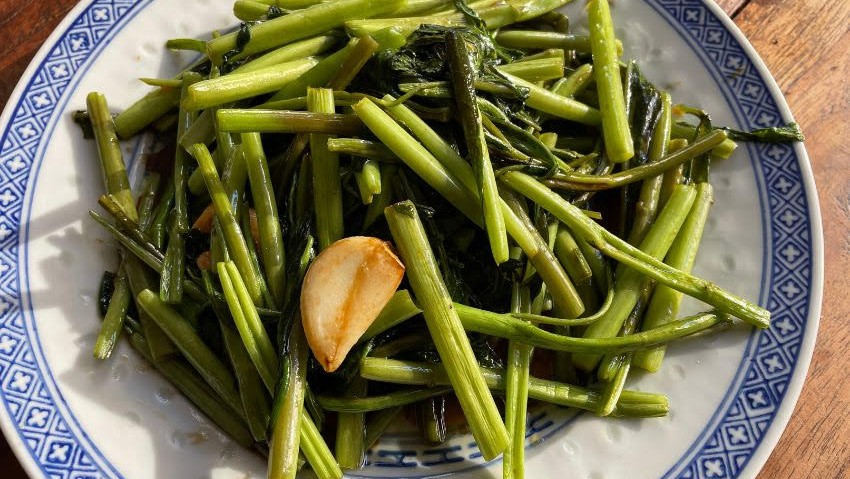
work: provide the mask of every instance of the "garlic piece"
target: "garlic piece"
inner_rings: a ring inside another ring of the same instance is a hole
[[[376,318],[397,289],[404,275],[404,266],[386,241],[371,237],[348,237],[335,242],[319,254],[306,273],[301,291],[301,317],[307,340],[314,355],[327,372],[333,372],[339,367],[351,349]]]

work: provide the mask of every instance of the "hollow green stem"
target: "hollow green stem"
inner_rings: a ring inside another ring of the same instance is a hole
[[[345,57],[342,62],[338,70],[326,83],[327,88],[334,90],[345,90],[361,70],[379,49],[379,43],[369,35],[357,38]]]
[[[257,3],[261,3],[269,6],[274,5],[284,10],[297,10],[313,6],[322,2],[325,0],[253,0]]]
[[[603,303],[594,314],[574,319],[558,318],[532,313],[515,313],[511,315],[515,318],[522,319],[537,324],[547,324],[561,327],[576,326],[582,326],[591,324],[607,313],[613,302],[614,290],[610,289]]]
[[[229,326],[221,322],[220,327],[224,344],[237,382],[243,412],[254,440],[258,442],[264,442],[267,437],[267,431],[271,410],[267,393],[264,388],[262,381],[245,348],[238,333]]]
[[[403,104],[398,104],[387,107],[386,111],[394,119],[410,131],[444,167],[470,191],[476,191],[476,181],[471,167],[447,141],[414,112]],[[387,94],[382,99],[391,103],[397,99]]]
[[[565,53],[563,49],[552,48],[550,49],[546,49],[540,52],[526,55],[516,59],[513,63],[520,63],[524,62],[549,58],[553,58],[564,57]]]
[[[656,259],[663,259],[673,242],[687,216],[696,197],[696,189],[688,185],[680,185],[674,192],[669,201],[661,212],[657,221],[653,224],[640,244],[640,251]],[[638,303],[644,283],[647,279],[641,272],[628,268],[619,268],[614,286],[614,301],[610,310],[598,321],[588,326],[584,333],[583,338],[592,338],[613,337],[621,328],[626,319]],[[574,355],[573,362],[579,367],[585,370],[591,370],[601,358],[595,355]]]
[[[664,205],[669,199],[669,198],[676,186],[684,182],[684,171],[685,163],[677,167],[667,170],[663,175],[662,184],[659,195],[659,204]],[[678,140],[671,140],[669,147],[669,151],[676,151],[686,146],[688,141],[676,139]]]
[[[229,370],[203,341],[198,334],[184,318],[168,305],[160,300],[157,294],[149,290],[143,290],[137,297],[138,303],[141,307],[169,337],[188,361],[201,375],[204,379],[222,398],[230,407],[237,411],[241,410],[241,400],[235,386],[235,381]]]
[[[636,245],[640,243],[652,223],[655,219],[660,205],[660,197],[663,180],[663,174],[646,179],[641,186],[641,192],[635,207],[635,218],[628,240],[630,244]],[[648,163],[660,162],[667,154],[667,148],[670,138],[670,128],[672,121],[671,112],[672,108],[670,95],[666,92],[661,92],[661,108],[658,121],[652,134],[648,156]]]
[[[349,470],[358,469],[363,466],[366,458],[365,434],[366,432],[365,411],[346,411],[338,413],[337,420],[337,427],[335,447],[335,456],[341,468]],[[349,401],[359,401],[367,394],[367,380],[358,377],[353,379],[345,394]]]
[[[139,246],[160,259],[163,259],[163,254],[151,243],[147,239],[146,235],[141,229],[138,223],[134,222],[123,209],[114,195],[106,194],[98,198],[98,204],[104,208],[115,220],[117,224],[121,229],[123,233],[130,237]]]
[[[578,353],[599,354],[615,354],[645,349],[692,335],[717,325],[727,323],[732,319],[721,313],[703,313],[683,318],[656,328],[631,335],[607,338],[577,338],[548,332],[512,315],[495,313],[463,305],[455,304],[459,316],[465,328],[469,331],[477,332],[507,339],[517,340],[540,348]]]
[[[249,27],[250,39],[237,56],[244,56],[261,52],[305,38],[324,33],[342,25],[348,20],[354,18],[367,18],[392,11],[405,4],[405,0],[340,0],[335,2],[319,3],[289,14]],[[207,44],[207,53],[214,63],[221,63],[224,54],[237,48],[237,31],[211,40]]]
[[[527,88],[529,92],[528,97],[525,102],[527,106],[548,114],[554,116],[584,124],[591,125],[599,125],[601,121],[600,111],[570,98],[559,95],[536,85],[509,74],[503,72],[507,78],[520,87]]]
[[[159,293],[162,300],[170,304],[176,304],[182,301],[185,265],[185,236],[189,231],[187,183],[188,179],[189,159],[185,149],[178,145],[175,151],[173,164],[172,183],[174,190],[174,204],[170,219],[169,239],[163,263]],[[177,139],[182,138],[198,117],[197,113],[187,110],[182,103],[178,111]],[[194,72],[187,72],[183,77],[183,84],[181,90],[181,99],[185,97],[190,87],[201,80],[201,75]]]
[[[320,250],[324,249],[343,237],[344,231],[342,192],[339,169],[339,156],[335,153],[330,152],[327,147],[328,135],[315,133],[310,135],[310,144],[313,174],[313,195],[317,236]],[[311,112],[333,114],[335,109],[332,90],[321,88],[312,89],[308,89],[308,106]]]
[[[509,341],[506,365],[505,380],[506,401],[505,412],[505,422],[509,433],[510,443],[504,454],[503,479],[522,479],[524,475],[524,459],[525,441],[531,360],[533,356],[533,347],[517,341]],[[526,313],[530,311],[530,293],[528,288],[515,283],[513,286],[511,308],[511,313]]]
[[[308,57],[243,73],[234,73],[199,82],[191,86],[182,102],[182,106],[188,110],[200,110],[276,91],[291,82],[295,81],[311,68],[319,62],[316,58]]]
[[[444,365],[368,357],[361,362],[361,375],[367,379],[398,384],[439,386],[451,384]],[[568,384],[541,379],[530,376],[528,384],[529,398],[564,406],[593,411],[597,410],[601,397],[598,391]],[[668,407],[667,398],[663,395],[629,391],[625,391],[615,413],[620,416],[643,417],[655,417],[667,415]],[[504,391],[506,387],[506,372],[502,370],[480,367],[480,373],[486,380],[487,386],[497,391]],[[635,405],[649,406],[649,408],[634,408]]]
[[[259,2],[247,0],[237,0],[233,6],[233,12],[235,17],[244,22],[254,22],[263,19],[267,16],[270,6]],[[205,53],[206,42],[203,42],[203,47],[201,51]]]
[[[233,262],[218,263],[217,268],[224,296],[231,313],[232,317],[246,350],[269,392],[273,392],[277,380],[278,366],[277,353],[260,319],[256,309],[248,294],[239,272]]]
[[[511,48],[528,49],[542,49],[559,48],[565,50],[574,51],[580,53],[591,53],[591,38],[585,34],[574,34],[545,31],[523,30],[502,30],[496,36],[496,40],[500,45]],[[618,52],[622,54],[622,46],[621,42],[617,41]]]
[[[249,132],[272,133],[305,133],[334,134],[351,136],[360,133],[364,126],[358,117],[348,114],[325,113],[253,109],[249,110],[237,109],[220,109],[216,116],[219,126],[222,130],[236,133]]]
[[[174,195],[173,178],[169,175],[167,181],[163,187],[159,200],[152,213],[152,217],[148,226],[143,230],[150,240],[151,244],[159,251],[163,248],[167,231],[167,219],[172,207]]]
[[[624,185],[656,176],[680,165],[687,161],[707,152],[725,140],[726,134],[721,130],[716,130],[683,148],[672,152],[655,162],[649,162],[640,166],[609,175],[594,175],[572,172],[562,173],[555,176],[550,180],[546,180],[546,184],[556,187],[577,191],[600,191],[620,187]]]
[[[507,25],[532,19],[558,8],[569,2],[569,0],[519,0],[508,3],[498,2],[491,4],[483,1],[475,10],[491,31]],[[454,27],[464,27],[467,23],[466,17],[460,13],[448,12],[444,14],[435,14],[427,16],[366,20],[352,20],[345,23],[346,28],[353,36],[359,36],[390,27],[395,27],[401,30],[404,35],[408,35],[424,24],[433,24]]]
[[[193,147],[193,154],[203,172],[205,182],[209,193],[229,252],[237,266],[252,299],[255,304],[260,304],[262,300],[259,273],[252,264],[245,237],[240,229],[230,200],[219,177],[211,156],[205,145],[198,144]]]
[[[573,235],[573,238],[581,251],[586,261],[592,272],[592,279],[598,292],[612,291],[609,287],[611,276],[611,269],[604,255],[597,249],[588,243],[585,239],[580,236]]]
[[[630,352],[619,356],[619,364],[613,375],[606,384],[602,394],[602,400],[599,408],[596,413],[600,416],[608,416],[614,413],[617,403],[623,391],[628,374],[631,368],[634,352]]]
[[[276,65],[310,57],[321,55],[340,43],[340,36],[332,34],[325,34],[298,41],[281,47],[249,61],[238,67],[231,73],[247,73],[252,72]]]
[[[154,359],[159,360],[173,355],[178,352],[175,346],[165,333],[140,305],[136,299],[141,291],[150,288],[156,284],[149,271],[136,256],[131,254],[124,257],[126,265],[125,271],[127,275],[128,283],[131,293],[137,307],[138,320],[141,324],[141,330],[146,338],[150,353]]]
[[[138,216],[120,146],[114,123],[104,95],[93,91],[87,96],[86,103],[95,137],[105,189],[108,194],[114,195],[122,209],[132,221],[138,221]]]
[[[527,215],[517,197],[503,190],[502,203],[503,213],[513,239],[521,248],[544,282],[551,293],[557,314],[562,317],[571,318],[578,318],[584,311],[584,306],[575,288],[563,268],[550,249],[548,244],[538,232],[531,220]]]
[[[95,358],[102,360],[107,359],[112,353],[123,328],[124,320],[132,298],[125,269],[125,264],[123,260],[115,279],[114,286],[114,290],[111,298],[93,349],[93,354]]]
[[[508,440],[507,433],[498,411],[478,366],[469,341],[457,315],[456,309],[451,306],[451,298],[440,274],[423,226],[412,203],[408,201],[389,206],[385,213],[391,232],[406,267],[406,273],[413,290],[421,304],[426,323],[470,425],[472,431],[485,459],[492,459],[506,449]]]
[[[424,146],[417,141],[370,99],[364,99],[353,106],[354,111],[367,127],[409,167],[427,183],[445,197],[463,213],[481,224],[481,213],[476,201],[470,193],[451,175],[444,168]]]
[[[696,126],[678,122],[673,122],[671,126],[671,137],[675,139],[684,139],[690,141],[696,139]],[[721,159],[728,159],[737,148],[738,146],[736,142],[730,138],[727,138],[720,144],[713,149],[711,151],[712,158]]]
[[[283,87],[267,101],[274,102],[305,96],[307,93],[308,88],[320,88],[326,86],[331,79],[335,76],[341,73],[343,65],[346,59],[353,50],[357,43],[355,39],[346,46],[323,59],[294,81]]]
[[[723,290],[713,283],[693,276],[671,267],[634,247],[603,228],[585,216],[582,212],[533,178],[523,173],[512,171],[504,174],[501,178],[512,188],[541,206],[567,225],[575,235],[581,237],[604,254],[659,282],[711,305],[720,310],[738,317],[759,328],[767,328],[770,323],[770,312],[757,305]]]
[[[360,166],[360,169],[355,171],[355,178],[361,198],[362,203],[367,205],[372,203],[374,196],[381,194],[382,188],[380,166],[376,160],[365,159]]]
[[[116,116],[114,120],[116,133],[120,139],[127,139],[135,135],[178,106],[180,99],[180,86],[176,87],[161,87],[151,91]]]
[[[709,183],[699,183],[697,187],[697,198],[693,207],[665,259],[665,263],[688,273],[693,267],[701,238],[713,199],[713,189]],[[678,314],[679,307],[683,294],[666,286],[659,286],[655,290],[647,310],[643,325],[644,330],[654,328],[667,323]],[[635,365],[643,369],[653,372],[657,371],[660,367],[667,349],[662,346],[636,353],[634,360]]]
[[[163,256],[161,252],[141,244],[136,240],[117,228],[95,212],[91,211],[88,213],[97,223],[105,229],[135,257],[139,259],[155,271],[161,273],[163,266]],[[184,285],[184,289],[188,295],[195,299],[202,300],[206,299],[204,294],[193,282],[188,282]]]
[[[525,88],[529,93],[526,104],[535,108],[540,111],[554,116],[594,125],[599,123],[592,118],[598,114],[598,110],[588,107],[574,99],[565,97],[543,88],[536,84],[529,82],[509,73],[509,70],[500,69],[503,75],[509,76],[517,84]],[[454,95],[449,83],[444,81],[401,83],[397,87],[408,96],[417,96],[440,99],[452,99]],[[475,87],[479,91],[513,99],[517,98],[516,91],[504,85],[493,83],[480,79],[475,82]],[[508,118],[495,106],[485,109],[493,104],[482,98],[478,97],[478,104],[494,121],[498,119],[507,122]]]
[[[571,279],[577,284],[586,283],[592,280],[593,272],[587,260],[572,235],[567,228],[561,225],[556,235],[554,253],[561,263]]]
[[[396,165],[389,164],[381,166],[381,180],[382,188],[381,193],[377,195],[373,195],[372,202],[368,205],[363,224],[363,230],[368,229],[379,217],[383,216],[384,209],[392,203],[393,198],[392,189],[388,185],[392,185],[398,169]]]
[[[329,151],[341,154],[347,154],[364,158],[386,162],[399,162],[398,158],[394,153],[381,143],[357,138],[330,138],[327,143]]]
[[[306,383],[308,352],[308,348],[299,316],[293,324],[288,342],[289,350],[283,359],[282,363],[286,364],[288,380],[279,382],[275,408],[276,412],[273,419],[271,439],[269,443],[269,479],[294,479],[298,471],[298,454],[301,437],[302,418],[304,417],[304,399],[306,391]],[[309,444],[304,445],[309,448]]]
[[[407,5],[401,8],[392,14],[397,17],[411,16],[417,14],[440,15],[449,15],[458,11],[452,0],[408,0]],[[493,0],[473,0],[466,3],[471,9],[479,8],[479,5],[486,4],[488,5],[496,2]]]
[[[563,77],[564,73],[564,61],[563,56],[555,57],[543,58],[505,64],[498,67],[499,71],[510,74],[529,82],[536,82],[554,80]]]
[[[138,229],[142,231],[148,239],[147,231],[154,218],[153,217],[161,178],[159,174],[154,172],[150,172],[145,176],[139,196],[137,209],[139,217],[138,225]]]
[[[358,398],[322,396],[318,397],[319,402],[325,410],[346,413],[363,413],[383,410],[411,404],[451,392],[451,387],[437,387],[422,389],[409,389],[397,391],[378,396],[367,396]]]
[[[634,148],[625,106],[624,95],[613,22],[610,12],[608,0],[589,0],[588,5],[588,19],[595,77],[602,120],[602,127],[606,150],[609,160],[618,163],[634,157]]]
[[[573,72],[562,80],[553,85],[552,91],[555,93],[565,97],[572,98],[578,93],[584,90],[588,85],[594,81],[594,74],[592,64],[588,63],[580,66]]]
[[[192,145],[199,143],[210,144],[216,139],[215,135],[214,114],[214,109],[203,110],[199,115],[196,114],[192,116],[193,120],[184,124],[184,131],[177,136],[179,145],[186,150],[191,149]],[[178,129],[182,123],[178,121]],[[217,167],[219,165],[217,160]]]
[[[481,115],[477,103],[474,82],[477,75],[471,56],[465,41],[459,32],[450,32],[446,37],[449,64],[459,120],[463,129],[470,160],[472,164],[481,201],[485,227],[494,260],[498,265],[508,260],[508,244],[504,218],[502,214],[499,195],[481,120]]]
[[[245,133],[241,135],[243,151],[256,212],[262,261],[269,287],[275,306],[282,307],[286,285],[285,266],[285,256],[282,233],[277,208],[277,204],[268,165],[259,133]]]
[[[340,479],[343,475],[342,471],[321,435],[319,430],[306,411],[302,411],[301,418],[300,446],[315,475],[320,479]]]
[[[415,304],[411,295],[407,290],[399,290],[391,297],[378,316],[360,338],[361,342],[366,341],[422,312],[422,310]]]
[[[409,36],[422,25],[428,24],[437,25],[448,27],[463,27],[465,20],[461,14],[440,15],[391,18],[356,19],[345,21],[345,29],[349,35],[357,37],[367,35],[373,35],[382,30],[389,28],[397,28],[406,39]]]

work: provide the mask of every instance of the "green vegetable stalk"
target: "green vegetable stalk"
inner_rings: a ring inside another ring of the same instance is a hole
[[[203,172],[204,177],[229,253],[233,258],[240,275],[244,279],[247,290],[254,304],[261,304],[262,296],[259,273],[252,263],[245,238],[239,226],[230,200],[216,170],[213,160],[205,145],[199,143],[193,147],[193,154]]]
[[[317,59],[310,57],[300,59],[255,70],[241,73],[233,73],[216,78],[199,82],[190,87],[182,102],[185,109],[192,111],[200,110],[276,91],[296,80],[318,63]]]
[[[650,228],[640,245],[640,250],[656,259],[663,259],[677,235],[689,212],[696,196],[696,189],[688,185],[679,185],[661,212],[658,219]],[[640,297],[643,283],[648,280],[641,273],[633,269],[621,267],[617,272],[614,288],[614,300],[610,310],[596,322],[588,326],[583,335],[584,338],[599,338],[615,336],[637,303]],[[588,371],[597,366],[600,356],[578,354],[573,356],[573,362],[580,368]]]
[[[182,147],[178,146],[175,150],[173,165],[172,183],[174,190],[174,204],[170,220],[169,239],[163,263],[159,293],[162,300],[170,304],[177,304],[182,300],[184,279],[185,261],[185,236],[189,231],[187,186],[188,178],[188,155]],[[188,131],[198,115],[191,111],[187,110],[181,105],[178,114],[177,137],[181,137]],[[201,76],[193,72],[187,72],[184,76],[181,91],[181,98],[185,97],[190,87],[201,80]]]
[[[372,380],[407,385],[432,385],[437,386],[450,384],[445,365],[367,357],[361,362],[361,376]],[[528,383],[529,398],[569,407],[595,411],[602,398],[598,391],[569,384],[546,380],[530,376]],[[624,391],[615,414],[619,416],[634,417],[658,417],[667,415],[669,407],[667,399],[664,395],[632,391]],[[504,370],[485,368],[481,367],[479,372],[484,378],[488,387],[496,391],[504,391],[506,387],[506,374]]]
[[[127,279],[127,275],[122,262],[114,283],[114,291],[111,298],[100,330],[96,340],[93,352],[94,357],[101,360],[107,359],[111,354],[114,349],[123,326],[125,317],[132,297]]]
[[[104,95],[100,93],[92,92],[87,97],[87,106],[96,141],[106,192],[115,196],[119,205],[126,215],[133,221],[138,221],[138,217],[117,135],[115,130],[115,126]]]
[[[234,50],[240,57],[261,52],[315,35],[322,34],[342,25],[347,20],[355,18],[366,18],[391,12],[405,4],[405,0],[341,0],[333,2],[316,4],[295,12],[249,27],[249,41],[240,47],[237,43],[237,32],[231,33],[210,40],[207,44],[207,53],[214,63],[221,63],[225,54]]]
[[[423,309],[425,320],[468,421],[473,434],[485,459],[490,460],[503,452],[508,445],[508,435],[495,403],[480,372],[470,344],[456,311],[451,305],[451,299],[439,271],[423,226],[413,204],[408,201],[389,206],[385,214],[396,245],[404,262],[408,279]]]
[[[236,388],[235,381],[230,371],[217,356],[203,341],[187,321],[168,305],[160,300],[157,294],[149,290],[143,290],[137,297],[138,303],[142,308],[170,338],[188,361],[201,375],[213,390],[232,408],[237,411],[241,410],[242,403]]]
[[[481,120],[481,114],[478,108],[474,84],[476,73],[471,55],[461,34],[455,31],[447,34],[448,63],[451,69],[453,86],[459,119],[464,132],[471,162],[476,175],[476,180],[481,199],[485,226],[493,256],[498,265],[508,260],[508,247],[504,221],[501,210],[498,191]]]
[[[281,307],[283,303],[286,284],[285,267],[285,256],[283,240],[274,189],[260,135],[256,133],[245,133],[241,135],[243,151],[256,212],[261,252],[261,257],[272,297],[276,306]]]
[[[512,171],[502,175],[503,181],[510,187],[538,204],[567,225],[575,235],[579,236],[606,255],[643,274],[662,284],[669,286],[748,322],[756,327],[765,328],[769,326],[770,312],[744,299],[723,290],[708,281],[700,279],[671,267],[659,260],[635,248],[589,219],[576,207],[566,201],[533,178],[523,173]]]
[[[298,471],[298,454],[302,433],[301,429],[304,412],[304,397],[306,393],[306,383],[308,348],[300,322],[300,318],[296,318],[290,333],[288,353],[284,359],[288,370],[287,381],[280,381],[277,392],[276,403],[277,410],[272,422],[269,456],[269,469],[268,478],[273,479],[294,479]],[[328,448],[316,443],[313,447],[319,450]],[[330,463],[330,458],[325,455],[323,462]],[[304,444],[309,449],[311,445]]]
[[[313,196],[316,220],[316,228],[320,251],[324,249],[343,237],[344,231],[342,196],[339,168],[339,159],[338,155],[329,151],[327,145],[329,135],[314,133],[310,137],[310,142],[313,170]],[[332,91],[328,89],[318,89],[310,88],[308,92],[308,105],[311,112],[333,114],[335,109]]]
[[[602,119],[603,136],[608,157],[613,162],[623,162],[632,158],[634,154],[632,138],[626,112],[616,41],[608,0],[589,0],[588,5],[588,16],[593,64]]]
[[[531,361],[533,356],[533,347],[516,341],[509,341],[505,378],[506,390],[505,422],[509,433],[510,443],[504,454],[503,473],[503,479],[524,479],[524,458]],[[513,287],[512,300],[512,313],[528,313],[530,309],[530,292],[527,288],[515,283]]]
[[[713,199],[713,189],[709,183],[699,183],[697,187],[697,196],[693,207],[664,261],[671,266],[687,272],[691,270],[695,261],[697,252]],[[667,323],[677,315],[683,294],[666,286],[658,286],[655,291],[647,309],[643,325],[644,330],[651,329]],[[649,350],[637,352],[634,358],[634,364],[643,369],[654,372],[660,368],[666,349],[663,345]]]

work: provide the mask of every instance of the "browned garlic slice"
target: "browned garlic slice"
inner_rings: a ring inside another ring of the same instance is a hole
[[[361,336],[376,318],[398,287],[404,275],[404,266],[392,250],[389,243],[374,237],[348,237],[335,242],[319,254],[306,273],[301,291],[301,317],[306,337],[314,355],[327,372],[331,372],[337,369]]]

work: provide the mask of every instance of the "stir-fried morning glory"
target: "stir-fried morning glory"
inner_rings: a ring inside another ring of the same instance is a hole
[[[713,126],[706,111],[682,104],[648,80],[635,62],[622,57],[623,43],[615,37],[610,0],[588,1],[589,32],[570,31],[568,18],[558,11],[569,0],[238,0],[233,11],[243,23],[229,34],[168,41],[168,48],[195,50],[202,57],[172,78],[144,80],[153,90],[113,117],[102,93],[91,93],[75,119],[95,138],[105,189],[90,217],[115,238],[121,259],[116,271],[102,277],[100,302],[103,323],[92,354],[105,361],[124,333],[132,346],[234,440],[267,456],[270,479],[293,478],[303,466],[325,479],[365,465],[368,451],[393,423],[419,427],[424,442],[441,442],[467,428],[487,461],[503,454],[505,479],[522,478],[527,411],[552,403],[609,417],[653,418],[675,407],[662,392],[638,392],[630,384],[631,370],[659,371],[667,344],[738,322],[765,329],[771,322],[767,310],[691,273],[713,200],[709,171],[713,162],[734,161],[735,141],[802,141],[795,124],[749,132]],[[118,142],[149,131],[166,147],[146,160],[144,178],[128,178]],[[705,312],[678,318],[684,295],[705,303]],[[462,422],[446,411],[456,402],[463,413]]]

